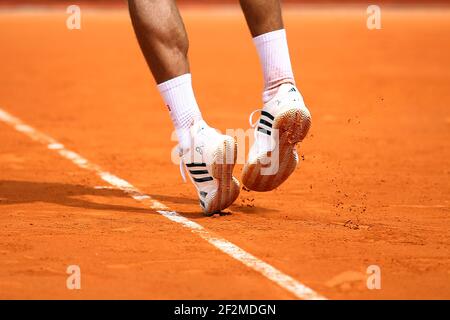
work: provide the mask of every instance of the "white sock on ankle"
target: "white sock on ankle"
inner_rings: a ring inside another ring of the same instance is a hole
[[[253,41],[256,47],[263,70],[264,82],[263,103],[269,101],[276,93],[279,86],[284,83],[295,83],[291,65],[287,42],[286,33],[284,29],[273,31],[254,37]]]
[[[165,103],[169,110],[172,121],[176,130],[180,145],[183,148],[188,148],[191,144],[189,129],[194,123],[202,119],[202,116],[195,98],[192,86],[191,74],[189,73],[174,78],[159,84],[157,87]]]

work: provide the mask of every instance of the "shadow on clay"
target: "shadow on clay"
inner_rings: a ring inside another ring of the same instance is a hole
[[[119,212],[150,213],[157,214],[154,210],[147,208],[111,204],[99,203],[79,198],[82,196],[91,196],[131,198],[121,190],[113,188],[97,188],[85,185],[48,182],[20,181],[13,180],[0,180],[0,206],[8,205],[34,203],[39,202],[50,203],[64,206],[97,210],[106,210]],[[180,196],[173,196],[154,194],[149,194],[152,198],[161,202],[171,207],[179,213],[188,218],[194,219],[209,218],[202,214],[197,199]],[[276,209],[242,205],[236,203],[229,208],[220,213],[221,216],[228,216],[234,213],[255,214],[278,212]],[[182,211],[176,210],[176,206],[170,204],[196,205],[195,211]]]
[[[79,198],[81,196],[90,196],[113,197],[130,198],[123,191],[116,189],[103,188],[99,189],[89,186],[75,184],[71,184],[48,182],[37,182],[9,180],[0,180],[0,206],[41,202],[56,204],[64,206],[88,209],[101,210],[106,210],[122,212],[149,213],[156,213],[154,210],[130,206],[118,205],[92,202],[88,200]]]

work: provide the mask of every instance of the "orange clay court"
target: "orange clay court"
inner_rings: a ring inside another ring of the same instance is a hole
[[[204,228],[208,233],[224,239],[328,299],[450,299],[450,7],[383,7],[381,30],[367,30],[365,6],[285,7],[284,16],[296,79],[313,117],[312,129],[300,147],[301,163],[285,184],[268,194],[242,190],[237,202],[221,215],[203,217],[193,187],[182,183],[178,167],[169,160],[176,142],[171,140],[172,124],[140,51],[126,9],[87,9],[82,12],[82,30],[67,30],[65,8],[36,10],[8,8],[0,10],[0,106],[3,116],[0,127],[0,299],[142,298],[147,299],[295,299],[299,296],[208,243],[199,233],[171,220],[119,189],[109,185],[93,172],[79,166],[5,121],[5,112],[55,140],[106,171],[122,178],[153,199]],[[237,7],[187,7],[181,8],[190,40],[190,56],[194,87],[206,121],[223,132],[228,128],[248,128],[248,114],[261,105],[262,74],[245,20]],[[381,268],[381,289],[369,290],[366,285],[367,267],[374,264]],[[78,265],[81,270],[81,290],[67,290],[67,266]],[[241,165],[235,168],[235,176],[240,177]]]

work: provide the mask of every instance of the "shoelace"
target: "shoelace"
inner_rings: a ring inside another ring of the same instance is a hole
[[[255,110],[250,114],[249,119],[249,123],[252,128],[255,128],[258,122],[258,120],[253,123],[252,120],[255,113],[260,112],[263,110],[261,109],[257,109]]]
[[[186,184],[186,178],[185,174],[184,163],[182,159],[180,157],[180,172],[184,183],[185,182]]]
[[[180,146],[178,144],[179,156],[179,165],[180,173],[184,182],[185,184],[187,180],[186,179],[184,163],[182,156],[182,154]]]

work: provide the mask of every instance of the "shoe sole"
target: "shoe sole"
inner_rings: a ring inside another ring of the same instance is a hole
[[[245,187],[251,190],[263,192],[272,190],[276,188],[280,185],[292,174],[296,167],[298,162],[298,156],[295,148],[297,143],[301,142],[307,134],[311,125],[311,118],[307,110],[295,108],[285,111],[276,117],[273,124],[273,129],[278,129],[279,139],[278,149],[279,155],[279,166],[277,172],[272,175],[261,175],[262,170],[268,166],[263,164],[269,162],[271,154],[265,156],[259,157],[255,163],[248,163],[244,166],[242,178],[242,182]]]
[[[227,208],[237,199],[240,191],[240,185],[237,179],[232,174],[237,158],[237,145],[235,140],[231,137],[226,137],[221,146],[218,147],[214,154],[213,163],[211,166],[211,175],[217,180],[218,188],[216,192],[212,194],[210,200],[208,201],[209,205],[204,211],[205,215],[210,216]]]

